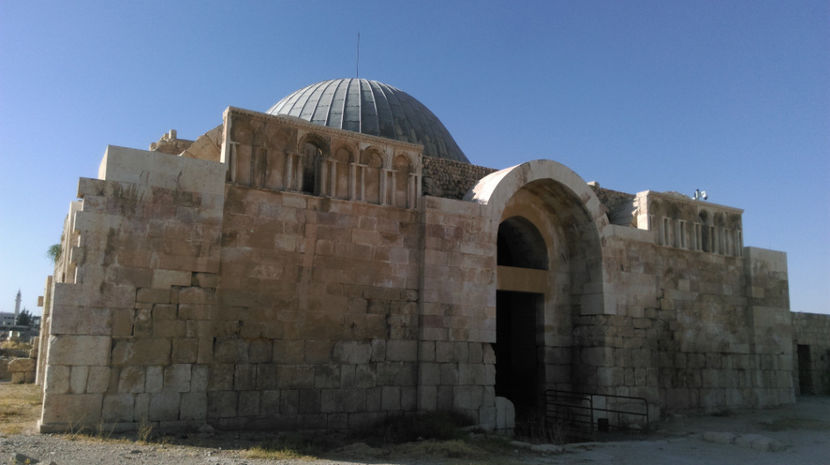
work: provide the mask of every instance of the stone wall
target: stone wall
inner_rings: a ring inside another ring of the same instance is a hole
[[[164,426],[194,424],[206,410],[207,368],[194,363],[198,354],[212,350],[213,338],[198,338],[203,325],[198,313],[186,307],[212,293],[209,278],[218,272],[224,192],[224,167],[214,163],[181,158],[161,153],[109,147],[99,170],[100,180],[82,178],[78,188],[82,201],[74,205],[64,235],[63,252],[52,288],[48,325],[49,340],[45,353],[44,405],[40,425],[41,431],[66,430],[76,425],[108,424],[115,428],[133,428],[141,420]]]
[[[786,262],[781,253],[747,248],[744,258],[713,255],[696,251],[684,251],[656,245],[645,231],[637,237],[631,230],[614,228],[614,234],[607,238],[606,279],[612,284],[616,298],[616,315],[591,317],[606,330],[600,340],[579,339],[574,343],[581,348],[582,361],[597,370],[578,382],[596,391],[644,397],[667,412],[690,410],[716,411],[738,407],[761,407],[793,402],[791,349],[786,342],[790,336],[781,320],[790,314],[786,300]],[[750,298],[752,292],[767,298]]]
[[[599,183],[593,182],[589,184],[600,201],[603,205],[611,223],[625,226],[629,226],[636,222],[636,217],[634,214],[634,203],[635,195],[600,187]]]
[[[546,387],[647,398],[654,419],[663,411],[710,411],[793,402],[793,335],[788,305],[786,255],[779,252],[740,247],[740,210],[647,191],[636,196],[592,188],[565,166],[541,159],[485,176],[490,169],[421,156],[417,146],[230,108],[222,125],[202,138],[191,158],[110,146],[95,179],[82,179],[65,225],[61,257],[46,293],[42,344],[44,399],[41,432],[102,424],[115,429],[133,429],[143,422],[162,428],[193,428],[205,423],[226,428],[356,428],[392,415],[439,409],[462,411],[489,429],[498,424],[497,395],[521,397],[516,412],[538,414]],[[527,356],[533,388],[519,392],[499,385],[497,370],[511,355],[502,342]],[[607,215],[633,200],[638,227],[611,223]],[[501,317],[524,311],[521,333],[499,334]],[[797,344],[820,344],[821,333],[796,332]],[[534,294],[533,302],[513,294]]]
[[[495,311],[495,278],[496,263],[493,226],[483,220],[481,207],[477,204],[433,197],[425,199],[423,234],[423,285],[420,322],[419,375],[419,408],[423,410],[455,410],[463,412],[486,427],[493,427],[496,421],[495,398],[495,356],[491,344],[496,342]]]
[[[830,315],[805,313],[792,313],[793,347],[794,362],[795,370],[793,370],[794,384],[798,393],[803,394],[817,394],[826,395],[830,394]]]
[[[227,191],[221,270],[215,310],[211,312],[214,346],[209,371],[207,420],[216,426],[306,428],[355,428],[388,416],[417,409],[416,388],[418,375],[419,215],[411,210],[230,185]]]
[[[454,199],[462,199],[467,192],[483,177],[497,170],[483,167],[452,160],[423,156],[423,194],[433,196]]]

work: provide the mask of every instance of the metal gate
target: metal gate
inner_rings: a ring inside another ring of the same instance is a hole
[[[555,425],[591,432],[597,431],[628,430],[633,429],[644,430],[648,429],[648,404],[645,398],[637,397],[587,393],[549,389],[545,391],[545,420],[549,427]]]

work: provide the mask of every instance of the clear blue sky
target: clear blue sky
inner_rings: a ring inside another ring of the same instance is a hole
[[[185,138],[194,138],[220,123],[226,105],[264,111],[283,96],[314,81],[355,75],[355,35],[361,33],[360,77],[380,80],[405,90],[428,106],[445,124],[475,164],[501,168],[538,157],[562,162],[587,180],[627,192],[707,189],[713,202],[744,208],[744,243],[788,252],[792,309],[830,314],[830,3],[826,1],[630,1],[458,2],[444,1],[324,2],[228,1],[52,2],[0,0],[0,195],[0,311],[12,311],[14,294],[21,288],[25,306],[33,311],[51,267],[44,251],[59,238],[69,202],[75,198],[78,176],[94,177],[106,144],[143,148],[173,127]]]

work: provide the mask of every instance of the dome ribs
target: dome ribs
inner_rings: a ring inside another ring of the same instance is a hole
[[[279,101],[268,110],[269,114],[294,116],[319,125],[423,145],[425,155],[470,163],[450,133],[437,117],[420,101],[403,91],[382,82],[357,78],[348,78],[323,81],[298,90]]]

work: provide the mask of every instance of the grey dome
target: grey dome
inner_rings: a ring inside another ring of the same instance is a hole
[[[425,155],[470,163],[448,131],[438,118],[425,106],[406,92],[378,81],[363,79],[335,79],[313,84],[292,93],[278,102],[268,110],[267,114],[295,116],[315,124],[424,145]]]

